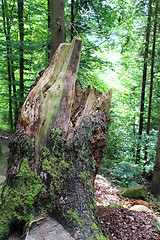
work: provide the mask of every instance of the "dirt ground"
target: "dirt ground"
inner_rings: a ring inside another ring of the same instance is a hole
[[[133,206],[138,204],[143,205],[149,208],[155,212],[160,213],[160,206],[158,203],[153,205],[147,202],[139,200],[131,200],[122,198],[121,195],[122,189],[118,187],[113,183],[111,183],[105,178],[99,175],[98,175],[96,179],[95,186],[95,198],[97,202],[99,216],[104,233],[108,236],[110,240],[118,239],[125,240],[141,240],[145,239],[150,240],[160,240],[160,227],[154,217],[152,213],[148,212],[141,212],[130,210],[129,207]]]

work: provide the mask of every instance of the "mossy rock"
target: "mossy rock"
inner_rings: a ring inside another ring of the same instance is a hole
[[[141,199],[145,201],[148,201],[147,194],[147,187],[143,185],[138,185],[140,186],[134,186],[126,189],[122,192],[122,196],[126,198],[133,199]]]

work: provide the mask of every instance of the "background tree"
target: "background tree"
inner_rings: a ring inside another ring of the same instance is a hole
[[[142,84],[141,99],[140,112],[139,129],[139,139],[141,139],[141,137],[143,129],[143,119],[144,113],[145,95],[146,82],[147,74],[147,64],[148,56],[149,44],[150,32],[151,24],[152,6],[152,0],[149,0],[148,13],[148,17],[146,31],[146,40],[145,45],[144,60],[143,71]],[[136,163],[139,163],[140,161],[140,145],[138,142],[137,148],[136,159]]]
[[[19,66],[20,76],[20,89],[19,87],[20,94],[20,98],[22,102],[21,101],[20,107],[23,102],[24,92],[24,55],[23,57],[24,53],[24,45],[23,47],[24,39],[24,28],[23,11],[23,7],[24,3],[23,0],[18,0],[18,14],[19,28],[20,44],[20,48],[19,52],[20,54],[20,58],[19,62],[20,62]]]
[[[157,28],[157,18],[158,14],[157,16],[158,8],[158,1],[156,1],[155,9],[155,13],[153,14],[155,14],[154,27],[153,34],[152,49],[151,64],[151,68],[150,85],[149,98],[148,111],[147,128],[146,132],[147,134],[148,136],[150,131],[151,114],[152,100],[153,90],[153,86],[154,70],[155,53],[156,34]],[[145,149],[144,159],[147,163],[147,145]]]
[[[7,11],[9,11],[7,3],[5,0],[4,1],[2,0],[2,9],[3,21],[3,25],[4,33],[6,38],[7,58],[7,62],[8,76],[9,100],[9,116],[10,128],[10,132],[13,133],[13,123],[12,104],[12,82],[11,65],[11,43],[10,34],[12,18],[12,14],[11,13],[10,22],[9,21],[9,16],[8,18],[9,12]],[[14,4],[12,7],[12,11],[14,6]]]
[[[51,59],[54,53],[58,47],[60,43],[65,42],[65,21],[64,16],[65,0],[50,0],[50,26],[51,34],[50,51],[50,55]]]
[[[34,4],[30,1],[26,1],[23,8],[23,23],[22,20],[22,8],[19,7],[19,13],[18,11],[18,1],[6,1],[2,1],[0,16],[1,20],[0,22],[1,39],[0,43],[1,55],[4,58],[0,58],[0,69],[1,73],[0,82],[1,86],[0,105],[0,110],[1,114],[0,123],[1,127],[7,130],[13,129],[18,117],[18,113],[19,107],[23,101],[22,95],[26,96],[26,94],[32,84],[33,84],[36,73],[40,71],[40,69],[45,68],[48,62],[48,53],[47,49],[49,33],[48,29],[46,28],[47,12],[47,3],[44,1],[35,1]],[[8,119],[11,119],[10,117],[8,118],[8,111],[12,116],[12,121],[10,120],[10,127],[8,123]],[[23,39],[23,25],[25,25],[25,39]],[[9,61],[10,67],[7,67],[8,57]],[[23,83],[21,84],[19,80],[23,78]],[[8,41],[5,36],[5,30],[7,34]],[[9,79],[12,82],[8,85]],[[11,104],[6,104],[8,100]],[[43,55],[43,61],[40,60]],[[7,20],[8,22],[8,30],[7,29]],[[19,2],[21,6],[23,2]],[[44,36],[42,40],[41,34]],[[21,63],[21,71],[20,68],[20,61]],[[21,85],[22,91],[20,89],[20,84]],[[10,35],[7,32],[9,30]],[[10,72],[8,75],[8,70]],[[10,89],[8,92],[8,87]],[[18,18],[18,14],[20,15]]]

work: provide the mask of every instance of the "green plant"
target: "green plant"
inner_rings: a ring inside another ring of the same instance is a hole
[[[135,164],[134,162],[130,161],[131,162],[123,161],[122,162],[116,163],[109,169],[110,177],[109,177],[111,181],[116,183],[122,187],[129,187],[138,185],[138,184],[135,180],[135,179],[139,180],[141,178],[141,174],[142,170],[140,166]]]

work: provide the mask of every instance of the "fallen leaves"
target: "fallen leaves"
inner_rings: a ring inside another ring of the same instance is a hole
[[[153,217],[152,213],[148,212],[140,212],[129,210],[128,207],[139,204],[148,207],[150,207],[149,203],[141,200],[131,200],[122,198],[121,195],[122,189],[118,187],[114,184],[110,182],[105,178],[99,175],[95,179],[95,198],[97,202],[98,212],[102,227],[105,235],[109,237],[110,240],[114,240],[118,239],[125,240],[140,240],[144,239],[149,240],[160,240],[160,232],[158,229],[158,224]],[[157,206],[156,210],[159,207]]]

